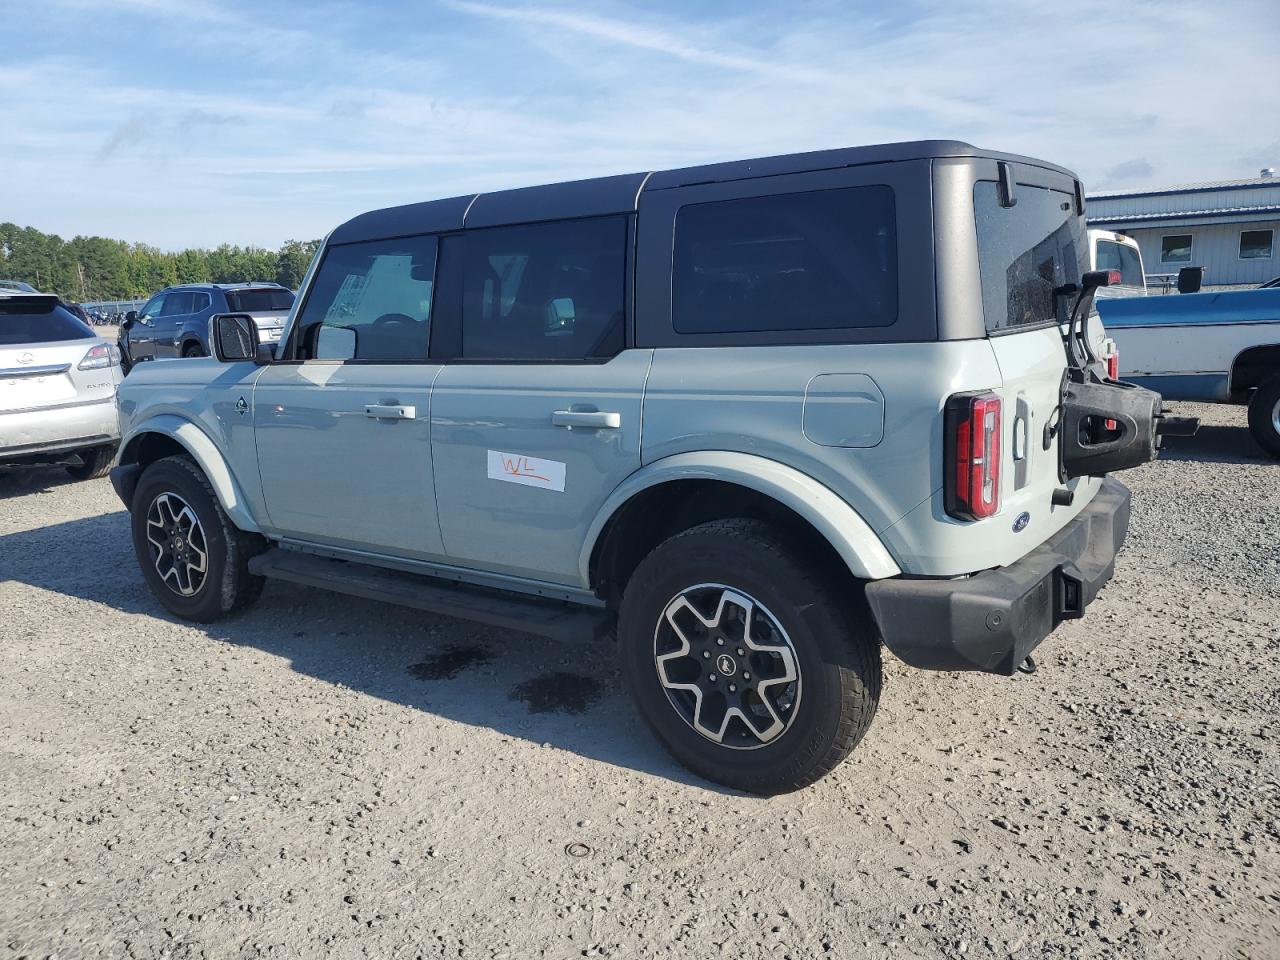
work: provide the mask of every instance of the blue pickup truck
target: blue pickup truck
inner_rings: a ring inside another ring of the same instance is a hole
[[[1280,287],[1243,290],[1098,299],[1097,306],[1107,332],[1119,348],[1119,377],[1159,392],[1167,399],[1249,404],[1249,430],[1265,451],[1280,459]]]

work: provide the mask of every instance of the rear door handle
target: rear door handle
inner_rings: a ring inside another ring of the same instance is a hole
[[[410,420],[416,419],[416,406],[389,404],[371,404],[365,406],[365,416],[375,419]]]
[[[605,411],[583,411],[561,410],[553,412],[551,421],[554,426],[570,428],[577,427],[616,429],[621,428],[621,416],[619,412]]]

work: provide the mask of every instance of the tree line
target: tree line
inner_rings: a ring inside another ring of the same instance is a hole
[[[213,249],[186,249],[175,253],[142,244],[94,236],[79,236],[67,241],[56,235],[6,222],[0,224],[0,279],[25,281],[42,292],[54,293],[71,302],[142,299],[167,286],[180,283],[262,281],[271,280],[296,290],[320,241],[289,240],[276,251],[258,247],[223,244]]]

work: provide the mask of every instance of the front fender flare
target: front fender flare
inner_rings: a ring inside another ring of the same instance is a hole
[[[852,507],[828,488],[805,474],[780,462],[749,454],[725,451],[706,451],[677,454],[645,465],[620,484],[602,506],[588,529],[579,563],[582,583],[590,584],[590,563],[599,538],[612,516],[636,494],[662,483],[679,480],[713,480],[737,484],[773,498],[805,519],[830,543],[857,578],[875,580],[899,575],[901,570],[877,535]]]
[[[248,509],[245,497],[227,462],[212,439],[195,423],[173,414],[160,414],[144,421],[131,428],[121,443],[118,464],[123,465],[133,462],[132,457],[136,442],[147,434],[158,434],[172,438],[185,449],[207,477],[222,508],[237,527],[247,532],[260,533],[261,528]]]

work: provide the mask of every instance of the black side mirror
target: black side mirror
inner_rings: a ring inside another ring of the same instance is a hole
[[[130,310],[125,315],[123,323],[126,326],[131,325],[138,319],[138,315],[136,310]]]
[[[217,359],[222,362],[256,361],[259,341],[255,322],[249,314],[240,314],[216,314],[210,318],[209,342]]]
[[[1188,266],[1180,269],[1177,278],[1177,289],[1179,293],[1195,293],[1200,291],[1203,283],[1204,266]]]

